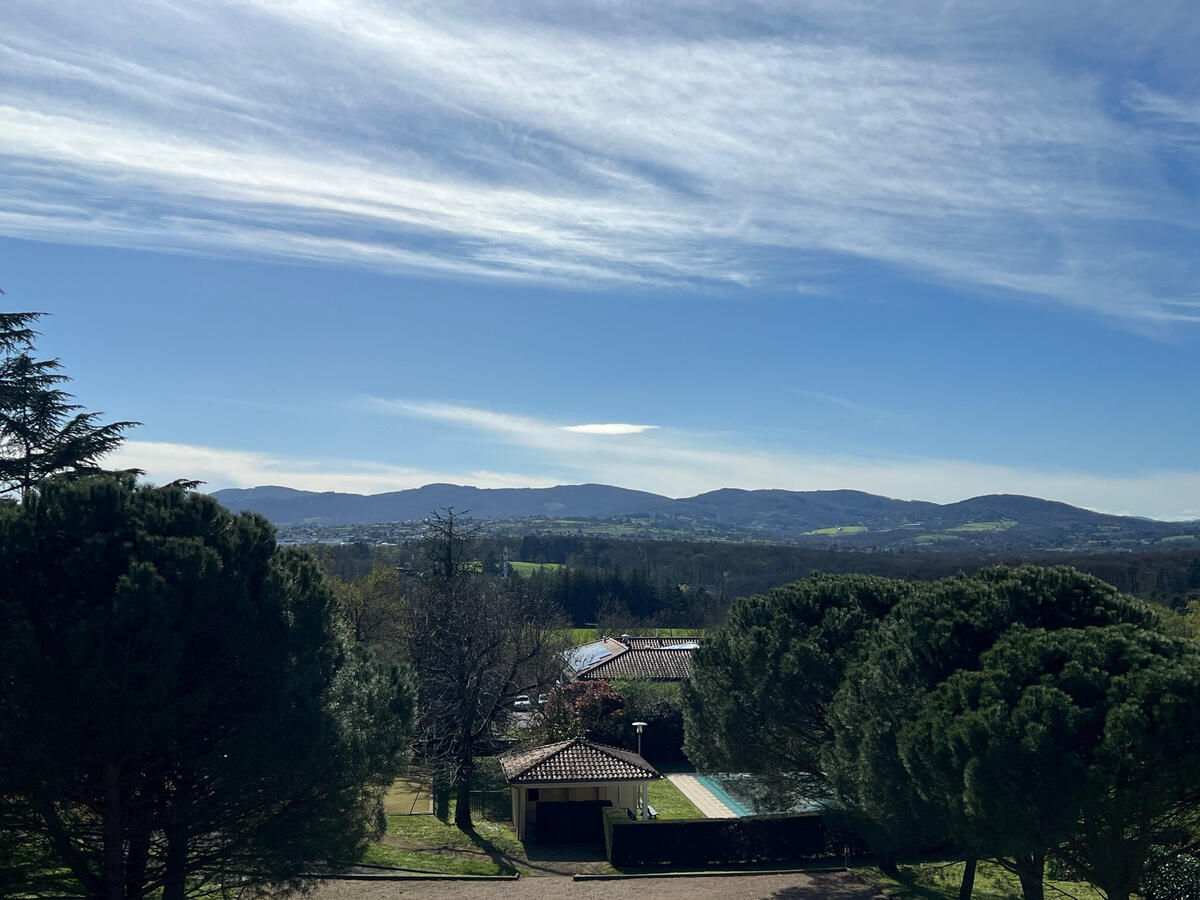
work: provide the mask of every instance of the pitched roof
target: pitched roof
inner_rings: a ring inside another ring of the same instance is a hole
[[[687,644],[697,644],[700,638],[696,636],[672,637],[634,637],[630,636],[627,642],[628,647],[636,649],[647,648],[664,648]]]
[[[580,672],[577,677],[586,680],[625,678],[646,678],[652,680],[681,680],[692,676],[692,648],[673,649],[653,648],[631,648],[623,652],[607,658]]]
[[[582,738],[576,738],[501,757],[501,765],[509,784],[558,783],[598,781],[604,782],[655,779],[662,776],[636,752],[595,743]]]
[[[574,672],[581,671],[602,660],[627,649],[626,645],[615,639],[607,637],[587,644],[576,646],[565,654],[567,663]]]

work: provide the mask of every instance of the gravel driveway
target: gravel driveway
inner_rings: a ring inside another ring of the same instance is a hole
[[[576,882],[569,877],[555,876],[523,877],[515,882],[428,881],[320,881],[310,896],[313,900],[390,900],[403,897],[452,898],[456,900],[594,900],[609,900],[621,896],[638,896],[650,898],[683,898],[690,900],[705,897],[728,898],[732,900],[816,900],[821,897],[839,900],[869,900],[883,897],[877,890],[851,873],[841,871],[805,874],[687,877],[589,881]]]

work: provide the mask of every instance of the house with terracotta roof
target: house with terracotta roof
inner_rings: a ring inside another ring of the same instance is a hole
[[[664,647],[628,647],[602,659],[577,673],[576,678],[584,680],[607,680],[637,678],[659,681],[681,681],[692,676],[692,655],[695,644]]]
[[[631,817],[636,815],[639,794],[649,782],[663,777],[637,753],[580,738],[576,738],[502,756],[500,762],[511,789],[512,819],[518,838],[544,842],[572,843],[602,839],[603,831],[600,807],[611,806],[625,809]]]
[[[691,676],[690,653],[699,646],[699,637],[632,636],[625,634],[618,638],[608,637],[572,648],[563,655],[566,662],[564,674],[568,680],[583,677],[586,671],[588,679],[633,678],[648,678],[652,680],[675,681]],[[665,654],[656,654],[658,650],[672,651]],[[616,662],[621,657],[625,657],[623,662]]]
[[[699,645],[699,636],[674,637],[652,636],[638,636],[622,635],[621,642],[631,649],[650,648],[689,648],[694,649]]]
[[[602,639],[574,647],[564,654],[565,663],[565,673],[568,679],[572,679],[580,672],[600,662],[628,649],[628,645],[614,638],[604,637]]]

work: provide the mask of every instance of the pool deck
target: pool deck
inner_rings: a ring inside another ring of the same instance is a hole
[[[719,799],[692,775],[682,774],[666,774],[667,779],[673,784],[708,818],[737,818],[737,813],[732,810]]]

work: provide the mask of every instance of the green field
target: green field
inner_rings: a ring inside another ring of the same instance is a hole
[[[927,544],[962,540],[958,535],[946,533],[928,533],[917,535],[912,541],[917,544]]]
[[[1160,539],[1160,543],[1178,543],[1196,541],[1196,535],[1185,534],[1164,537]]]
[[[557,563],[535,563],[510,560],[509,565],[511,570],[520,575],[527,577],[541,570],[544,574],[552,574],[565,567],[561,564]]]
[[[805,532],[806,535],[828,535],[832,536],[863,533],[869,530],[867,526],[836,526]]]
[[[656,627],[651,629],[631,629],[630,633],[635,636],[670,637],[694,637],[703,634],[703,629],[693,627],[687,628]],[[577,646],[599,640],[604,637],[596,627],[580,628],[561,629],[557,633],[561,635],[573,646]],[[606,635],[612,637],[619,637],[619,635]]]
[[[1003,520],[970,522],[946,530],[950,532],[998,532],[1006,530],[1018,524],[1016,520],[1002,519]]]

